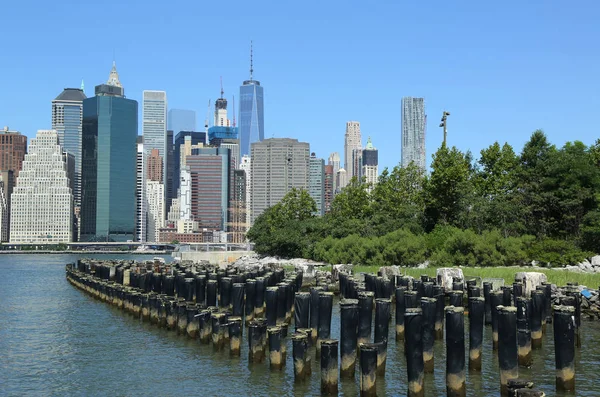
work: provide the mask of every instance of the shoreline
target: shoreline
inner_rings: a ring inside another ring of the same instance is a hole
[[[5,251],[0,251],[0,255],[5,254],[5,255],[12,254],[31,255],[44,254],[42,255],[51,254],[73,254],[82,255],[92,254],[94,255],[103,254],[116,255],[114,254],[135,255],[171,255],[173,251],[163,251],[165,250],[158,251],[154,250],[146,251],[116,251],[96,250],[92,251],[70,250],[59,251],[45,250],[33,250],[29,251],[25,250],[3,250]]]

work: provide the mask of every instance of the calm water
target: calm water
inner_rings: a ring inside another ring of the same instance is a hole
[[[77,255],[0,255],[0,396],[38,395],[67,396],[175,396],[203,394],[209,396],[290,396],[319,395],[319,380],[318,361],[313,358],[313,373],[310,383],[294,385],[291,361],[291,343],[288,342],[288,364],[282,372],[270,372],[267,362],[250,366],[247,362],[247,345],[245,335],[240,358],[231,359],[227,351],[216,353],[209,347],[139,321],[117,309],[92,299],[70,285],[65,278],[64,265],[77,259]],[[600,384],[597,380],[600,367],[599,322],[583,322],[583,347],[577,356],[577,396],[600,396]],[[497,360],[491,349],[491,331],[486,328],[483,370],[481,374],[467,376],[468,396],[499,396],[499,380]],[[378,378],[378,396],[406,395],[406,368],[402,344],[396,345],[393,339],[388,348],[388,359],[385,379]],[[534,368],[521,371],[521,377],[533,380],[549,396],[554,396],[554,367],[552,330],[550,325],[543,349],[534,351]],[[445,362],[442,342],[436,342],[436,373],[426,376],[426,396],[445,396]],[[341,381],[339,395],[356,396],[358,392],[358,381]],[[339,338],[339,312],[335,304],[332,337]],[[134,259],[148,259],[152,257],[135,256]]]

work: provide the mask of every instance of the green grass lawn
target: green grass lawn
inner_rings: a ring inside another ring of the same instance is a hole
[[[586,274],[588,273],[578,273],[562,270],[539,268],[500,267],[480,268],[469,268],[463,267],[462,270],[466,279],[471,277],[494,278],[504,278],[507,285],[514,282],[515,273],[523,271],[532,271],[546,273],[549,282],[563,287],[568,282],[576,282],[580,285],[584,285],[592,289],[597,289],[600,285],[600,273]],[[419,277],[424,274],[432,277],[436,277],[437,268],[430,267],[425,269],[407,268],[401,268],[402,273],[414,277]],[[362,272],[376,274],[379,268],[374,266],[355,266],[353,271],[357,274]]]

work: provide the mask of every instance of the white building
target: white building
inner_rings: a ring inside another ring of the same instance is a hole
[[[141,137],[138,136],[137,151],[137,159],[136,168],[137,172],[136,177],[136,237],[137,241],[146,242],[147,235],[146,214],[147,210],[146,193],[144,169],[145,165],[145,160],[144,149]]]
[[[191,205],[191,173],[189,167],[181,168],[180,177],[180,191],[179,202],[180,212],[179,219],[184,220],[192,220]]]
[[[167,215],[167,220],[169,224],[175,225],[179,219],[180,213],[180,209],[179,198],[174,198],[171,203],[171,206]]]
[[[155,242],[159,241],[159,229],[164,227],[165,221],[165,215],[164,210],[165,206],[164,199],[164,184],[158,181],[146,180],[146,198],[148,207],[147,208],[147,241]]]
[[[426,158],[425,139],[426,119],[424,98],[403,97],[401,102],[402,108],[402,114],[401,159],[402,167],[406,167],[412,162],[424,172],[426,169]]]
[[[347,186],[348,182],[347,174],[346,169],[342,168],[336,173],[335,177],[336,183],[336,194],[340,192],[341,190]]]
[[[66,158],[60,146],[57,132],[53,130],[39,130],[36,137],[31,142],[11,197],[11,218],[10,243],[50,243],[71,242],[73,237],[73,196],[68,176]]]
[[[355,165],[354,156],[354,150],[362,151],[362,143],[361,138],[360,123],[355,121],[350,121],[346,123],[346,128],[344,150],[345,162],[344,166],[347,173],[347,181],[351,180],[353,176],[358,176],[353,173],[355,170],[354,163]]]
[[[337,189],[336,181],[336,177],[337,173],[341,167],[341,161],[340,156],[338,152],[334,152],[330,154],[328,161],[328,165],[334,166],[333,167],[333,190],[334,194]]]

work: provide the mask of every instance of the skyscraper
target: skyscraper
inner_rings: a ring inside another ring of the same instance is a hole
[[[242,86],[240,86],[240,109],[239,118],[240,140],[240,156],[248,155],[251,151],[251,144],[257,142],[263,141],[264,137],[264,116],[263,93],[263,88],[258,81],[253,79],[253,62],[252,43],[251,45],[250,68],[250,76],[249,80],[244,81]]]
[[[10,216],[10,198],[15,184],[13,171],[0,171],[0,241],[5,242],[9,241],[9,236],[10,224],[9,220]]]
[[[22,167],[22,163],[27,152],[27,137],[19,132],[17,131],[11,131],[8,127],[4,127],[2,131],[0,131],[0,171],[13,171],[15,179],[17,177]]]
[[[135,238],[134,236],[135,241],[144,242],[146,241],[146,229],[147,223],[146,210],[147,210],[145,181],[144,168],[145,163],[144,159],[143,136],[137,136],[136,178],[136,197]]]
[[[206,132],[199,132],[191,130],[184,130],[176,133],[174,142],[173,167],[173,195],[177,197],[180,186],[180,175],[182,162],[185,165],[185,156],[191,154],[191,147],[199,144],[203,144],[207,141]],[[185,153],[182,157],[182,145],[184,145],[186,136],[190,136],[190,144],[189,153]]]
[[[65,152],[72,154],[74,158],[74,171],[73,186],[74,206],[78,208],[81,204],[81,176],[82,154],[82,131],[83,109],[83,101],[87,98],[82,89],[74,88],[65,88],[61,94],[52,101],[52,129],[57,131],[60,144]]]
[[[364,176],[367,184],[371,184],[368,189],[370,192],[378,181],[378,152],[376,148],[372,145],[371,139],[369,136],[367,144],[365,148],[362,153],[362,176]]]
[[[351,180],[353,177],[358,176],[355,172],[355,156],[354,150],[362,150],[361,136],[360,127],[360,123],[355,121],[350,121],[346,123],[345,141],[344,148],[345,162],[344,166],[347,173],[347,181]]]
[[[245,195],[246,223],[248,224],[250,220],[251,206],[251,200],[252,196],[251,189],[251,159],[250,155],[242,156],[240,163],[239,168],[245,172],[245,178],[246,190]]]
[[[331,165],[326,165],[324,168],[324,213],[329,213],[333,199],[334,193],[334,182],[335,180],[333,171],[335,166]]]
[[[167,130],[167,140],[166,171],[166,175],[164,176],[166,195],[166,208],[170,208],[172,199],[176,198],[176,192],[173,191],[173,187],[174,181],[173,181],[175,161],[174,156],[174,136],[172,130]]]
[[[195,131],[197,127],[196,112],[192,110],[176,109],[171,109],[168,111],[167,124],[167,129],[173,131],[175,135],[181,131]]]
[[[231,154],[234,164],[234,169],[239,167],[240,155],[238,128],[232,125],[231,121],[228,119],[227,106],[227,100],[223,96],[223,91],[221,91],[221,97],[215,102],[214,125],[208,129],[208,138],[211,146],[226,148],[231,149]]]
[[[71,242],[73,238],[73,197],[67,171],[66,156],[62,151],[56,131],[50,130],[40,130],[30,144],[29,151],[23,162],[23,168],[19,174],[16,186],[11,197],[11,220],[10,243],[50,243]]]
[[[342,168],[336,173],[335,177],[336,181],[336,190],[335,194],[338,194],[341,190],[347,186],[348,182],[347,174],[346,169]]]
[[[149,156],[153,149],[157,149],[161,158],[163,159],[163,175],[166,175],[166,157],[168,149],[167,140],[167,97],[166,92],[161,91],[143,90],[142,129],[142,133],[144,137],[144,149],[147,156]]]
[[[336,190],[336,185],[335,176],[341,167],[341,163],[340,156],[338,152],[334,152],[330,154],[328,161],[328,165],[332,165],[333,183],[333,192],[337,191]]]
[[[154,181],[161,183],[163,182],[163,158],[159,154],[158,149],[152,149],[148,157],[146,157],[147,163],[146,172],[147,170],[146,178],[147,180]]]
[[[114,62],[107,84],[96,86],[95,96],[84,100],[83,105],[82,201],[81,226],[81,241],[122,241],[133,240],[135,235],[136,203],[136,145],[138,122],[138,103],[125,97]]]
[[[230,150],[225,148],[199,148],[192,150],[192,155],[187,156],[186,163],[191,175],[191,210],[193,220],[197,221],[200,227],[211,230],[222,231],[227,229],[229,204],[233,196],[233,164]]]
[[[308,192],[315,202],[317,209],[315,215],[320,216],[324,215],[325,209],[325,174],[324,170],[325,164],[323,159],[316,157],[315,153],[311,153],[309,164],[309,183]]]
[[[251,186],[252,198],[251,219],[252,223],[268,208],[276,204],[293,188],[308,190],[310,149],[309,144],[295,139],[283,138],[270,138],[263,141],[253,143],[251,147]]]
[[[164,184],[157,180],[152,180],[148,179],[146,182],[146,192],[147,212],[146,241],[157,242],[159,241],[159,230],[164,227],[165,219],[165,215],[164,211],[165,207],[164,202]]]
[[[413,162],[425,172],[426,166],[425,135],[425,111],[424,98],[403,97],[402,100],[402,136],[401,159],[401,163],[404,168]]]

